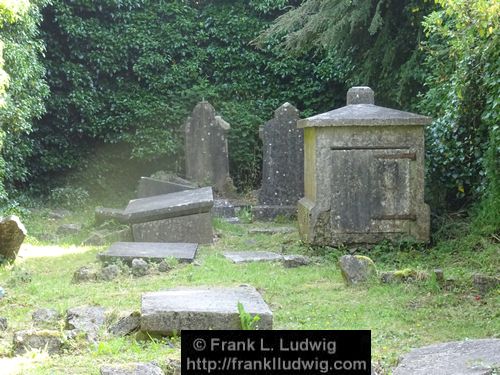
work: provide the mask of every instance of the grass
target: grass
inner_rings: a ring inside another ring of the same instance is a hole
[[[269,224],[232,225],[219,220],[214,221],[218,240],[214,245],[201,247],[196,264],[180,265],[168,273],[142,277],[122,276],[111,282],[71,284],[72,275],[79,266],[97,263],[96,254],[105,248],[79,246],[92,229],[92,211],[81,211],[59,220],[48,219],[48,210],[37,210],[23,218],[30,234],[23,249],[24,257],[18,257],[14,265],[0,268],[0,285],[6,289],[8,295],[0,301],[0,315],[8,318],[9,330],[0,334],[0,365],[12,373],[29,374],[98,374],[100,364],[155,360],[162,365],[167,358],[179,357],[180,345],[178,338],[142,340],[134,336],[122,338],[105,337],[96,345],[79,342],[66,342],[67,352],[61,355],[50,357],[42,353],[31,352],[23,357],[9,357],[13,330],[32,328],[31,313],[38,308],[53,307],[63,314],[68,308],[84,305],[100,305],[112,311],[115,316],[122,312],[139,310],[141,293],[179,286],[212,285],[236,286],[242,284],[251,284],[259,290],[274,313],[274,328],[279,329],[371,329],[373,359],[384,374],[390,374],[399,356],[412,348],[432,343],[469,338],[500,337],[500,294],[498,289],[481,296],[472,288],[471,277],[476,272],[495,275],[500,268],[500,248],[494,237],[475,234],[462,222],[440,232],[434,246],[430,248],[410,243],[393,244],[383,243],[369,250],[358,249],[359,253],[371,256],[380,271],[410,268],[431,273],[434,268],[442,268],[446,276],[455,279],[452,289],[442,289],[432,277],[416,283],[386,284],[375,283],[368,286],[346,287],[342,279],[337,264],[338,257],[346,253],[346,249],[304,247],[296,233],[269,235],[248,235],[248,229]],[[315,264],[287,270],[280,263],[232,264],[221,255],[230,250],[265,250],[314,256]],[[49,236],[61,223],[78,222],[85,226],[81,234],[65,237]],[[276,226],[296,224],[280,221]],[[457,226],[461,229],[449,236]]]

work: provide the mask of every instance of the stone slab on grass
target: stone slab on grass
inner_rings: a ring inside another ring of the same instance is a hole
[[[213,242],[213,237],[212,216],[209,212],[199,214],[176,217],[160,220],[134,224],[132,225],[133,239],[137,242],[181,242],[190,243],[209,244]]]
[[[254,234],[252,235],[261,234],[273,235],[278,234],[287,234],[297,232],[297,229],[293,227],[266,227],[264,228],[253,228],[248,231],[249,234]]]
[[[261,262],[262,261],[280,261],[284,258],[282,255],[277,253],[265,251],[242,251],[240,252],[224,252],[224,257],[235,263]]]
[[[494,374],[493,368],[500,368],[500,339],[481,339],[437,344],[415,349],[403,356],[393,375],[426,375],[430,374],[437,375],[487,375]]]
[[[141,330],[145,332],[167,335],[187,329],[192,330],[212,329],[217,330],[242,329],[238,312],[238,302],[242,303],[245,311],[252,315],[260,315],[260,320],[257,328],[263,330],[272,329],[272,312],[255,288],[247,286],[232,288],[212,288],[208,287],[190,288],[176,288],[158,292],[146,293],[142,295]]]
[[[180,262],[192,262],[197,254],[198,244],[194,243],[165,243],[143,242],[118,242],[113,244],[103,253],[99,254],[99,259],[106,261],[121,260],[127,263],[131,263],[134,258],[142,259],[149,262],[161,262],[164,258],[174,257]]]
[[[124,212],[130,223],[142,223],[183,216],[191,215],[209,212],[213,205],[213,194],[211,186],[203,188],[183,191],[169,194],[159,195],[151,197],[131,200]]]

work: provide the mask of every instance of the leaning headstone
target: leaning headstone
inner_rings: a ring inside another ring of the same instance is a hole
[[[272,312],[255,288],[244,286],[235,288],[179,288],[156,292],[143,294],[142,299],[141,324],[141,331],[166,335],[188,329],[193,330],[211,329],[215,330],[224,329],[241,329],[241,324],[237,306],[240,301],[246,311],[253,316],[258,315],[260,319],[257,328],[264,330],[272,329]]]
[[[263,144],[263,159],[262,184],[259,194],[259,205],[252,209],[254,218],[258,220],[267,220],[276,218],[277,216],[292,217],[296,216],[298,200],[304,196],[304,182],[303,129],[298,129],[299,111],[289,103],[285,103],[275,111],[275,117],[266,123],[261,130],[261,136]]]
[[[152,363],[128,363],[130,364],[108,365],[103,365],[100,369],[100,374],[103,375],[165,375],[161,368],[156,365]]]
[[[226,252],[223,254],[225,258],[231,261],[236,264],[241,263],[260,262],[265,261],[282,261],[282,255],[277,253],[264,251],[242,251],[240,252]]]
[[[441,375],[490,375],[495,374],[494,369],[500,368],[500,339],[482,339],[436,344],[413,350],[402,357],[399,364],[392,374],[397,375],[426,375],[430,374]]]
[[[213,235],[212,220],[210,211],[213,205],[213,193],[210,187],[203,188],[139,199],[130,201],[125,213],[132,224],[133,237],[135,242],[166,242],[213,243]]]
[[[166,258],[172,257],[176,259],[180,262],[192,262],[196,256],[198,248],[198,244],[192,243],[162,243],[146,242],[142,243],[138,242],[119,242],[114,244],[103,253],[99,254],[99,258],[104,261],[113,261],[120,260],[129,264],[135,258],[142,259],[151,262],[160,262]]]
[[[339,266],[343,277],[346,283],[349,285],[361,283],[369,281],[370,278],[376,274],[376,268],[374,262],[369,258],[365,256],[355,255],[357,256],[349,255],[345,255],[339,258]]]
[[[186,190],[191,190],[197,188],[192,184],[187,185],[178,183],[171,181],[162,180],[148,177],[141,177],[138,185],[137,192],[137,197],[142,198],[165,194],[173,193]]]
[[[227,133],[231,126],[220,117],[215,115],[215,109],[210,103],[203,101],[195,106],[191,115],[187,120],[183,128],[185,139],[185,148],[186,176],[188,180],[195,181],[203,185],[208,184],[215,187],[218,192],[223,193],[232,189],[232,183],[229,177],[229,167],[228,156]]]
[[[13,343],[13,347],[15,355],[21,355],[33,349],[40,350],[46,350],[48,354],[55,354],[61,351],[63,342],[59,331],[55,330],[25,330],[21,331],[14,332]]]
[[[17,216],[12,215],[10,216],[0,218],[0,263],[4,260],[11,261],[15,261],[21,245],[27,233],[26,229]]]

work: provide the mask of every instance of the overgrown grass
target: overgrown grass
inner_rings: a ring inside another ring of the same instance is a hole
[[[78,284],[71,284],[73,272],[81,266],[97,262],[95,255],[105,247],[83,247],[79,245],[92,228],[91,211],[82,211],[58,220],[49,219],[46,209],[30,213],[25,222],[31,234],[27,242],[31,247],[29,257],[19,258],[14,264],[0,269],[0,285],[6,289],[8,295],[0,301],[0,314],[9,320],[9,330],[1,333],[0,351],[5,357],[9,354],[13,331],[32,327],[31,312],[42,307],[52,307],[63,313],[70,307],[85,305],[100,305],[112,311],[115,316],[122,312],[140,310],[141,293],[179,286],[214,285],[235,286],[249,283],[259,290],[274,312],[274,328],[279,329],[372,329],[373,358],[388,375],[400,355],[415,347],[443,341],[500,336],[500,294],[498,289],[480,297],[473,288],[470,277],[477,272],[493,275],[500,269],[499,243],[491,236],[482,236],[470,230],[468,223],[463,220],[441,223],[434,246],[430,248],[412,243],[391,244],[383,243],[371,249],[357,249],[361,253],[369,255],[376,263],[379,271],[409,268],[430,272],[435,268],[442,268],[446,276],[456,279],[452,287],[442,289],[432,277],[419,283],[385,284],[375,283],[369,286],[347,287],[342,280],[336,261],[347,249],[305,247],[300,241],[297,233],[271,235],[249,235],[247,229],[264,224],[231,225],[217,219],[214,223],[218,239],[214,246],[202,246],[196,264],[180,265],[168,273],[143,277],[121,276],[115,281]],[[20,374],[98,374],[100,364],[155,360],[163,365],[166,358],[179,356],[180,345],[177,338],[145,340],[132,336],[123,338],[104,338],[95,346],[79,342],[67,344],[67,352],[61,356],[28,355],[26,361],[17,363]],[[221,253],[231,250],[266,250],[315,256],[315,262],[309,266],[287,269],[279,263],[266,263],[235,265],[225,259]],[[43,240],[43,233],[53,233],[62,222],[79,222],[85,224],[82,233],[67,237],[54,237],[52,241]],[[14,359],[3,358],[0,363]],[[283,226],[283,222],[270,225]]]

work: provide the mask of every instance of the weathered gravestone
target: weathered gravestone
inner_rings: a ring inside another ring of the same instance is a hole
[[[384,239],[393,240],[409,237],[422,242],[429,242],[430,210],[424,199],[424,125],[430,124],[431,118],[374,105],[374,93],[369,87],[354,87],[349,90],[347,106],[297,122],[298,126],[304,129],[304,155],[305,197],[299,201],[298,210],[299,231],[303,240],[308,243],[322,245],[331,245],[361,243],[374,243]]]
[[[255,288],[247,286],[242,286],[235,288],[179,288],[156,292],[143,294],[142,299],[141,322],[141,330],[145,332],[167,335],[184,330],[202,330],[211,329],[216,330],[241,329],[241,324],[237,306],[240,301],[246,311],[253,316],[257,315],[261,318],[258,323],[258,328],[263,330],[272,329],[272,312]]]
[[[172,257],[177,259],[180,262],[192,262],[197,254],[198,244],[192,243],[178,243],[130,242],[119,242],[113,244],[103,253],[99,254],[99,258],[104,261],[113,261],[120,260],[130,264],[133,259],[142,259],[149,262],[160,262],[166,258]]]
[[[213,205],[213,193],[210,187],[197,189],[139,199],[130,201],[124,212],[132,226],[133,237],[135,242],[166,242],[213,243],[213,233],[211,215],[210,211]]]
[[[147,177],[141,177],[138,185],[137,192],[137,197],[142,198],[165,194],[173,193],[186,190],[191,190],[196,188],[196,186],[184,180],[186,182],[181,183],[174,180],[164,180],[155,178]]]
[[[233,190],[232,182],[229,176],[228,147],[226,134],[231,126],[219,116],[216,116],[214,107],[206,101],[202,101],[195,106],[191,115],[187,120],[183,127],[185,139],[185,150],[186,178],[202,185],[211,185],[220,193],[228,192]]]
[[[289,103],[285,103],[275,111],[275,117],[266,123],[260,131],[263,144],[263,160],[262,185],[259,194],[259,205],[253,208],[253,218],[259,220],[266,220],[273,219],[279,216],[291,217],[296,215],[298,200],[303,196],[304,188],[304,182],[303,129],[298,129],[299,111]]]
[[[0,218],[0,263],[4,260],[10,261],[14,261],[16,258],[22,243],[23,242],[27,232],[24,226],[21,222],[17,216],[13,215],[4,218]]]
[[[500,339],[481,339],[437,344],[421,348],[415,349],[403,356],[393,375],[492,375],[497,374],[500,367]]]

